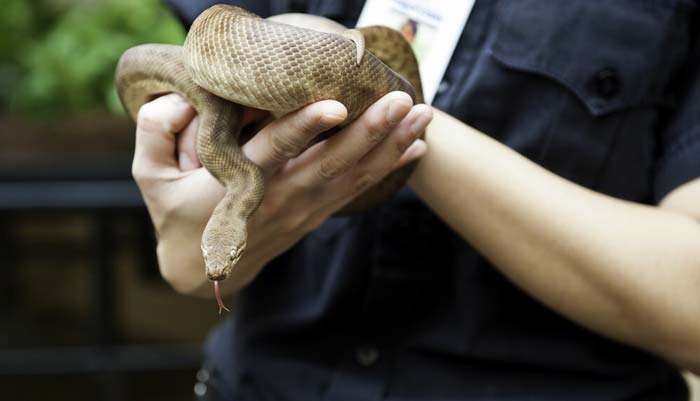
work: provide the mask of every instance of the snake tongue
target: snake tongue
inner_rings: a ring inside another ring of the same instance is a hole
[[[219,314],[221,314],[222,310],[222,309],[228,311],[226,312],[230,312],[230,311],[224,304],[221,295],[219,285],[219,281],[214,281],[214,291],[216,300],[219,307]]]

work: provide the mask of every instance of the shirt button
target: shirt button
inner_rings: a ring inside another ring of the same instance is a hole
[[[612,68],[606,68],[596,73],[595,78],[595,86],[597,91],[599,95],[605,99],[610,99],[618,93],[620,89],[620,80],[618,74],[616,70]]]
[[[356,351],[356,357],[357,363],[364,367],[369,367],[375,364],[379,358],[380,354],[376,348],[368,346],[359,346]]]
[[[201,382],[197,382],[199,383],[196,383],[193,390],[195,395],[200,399],[206,395],[207,391],[207,385]]]

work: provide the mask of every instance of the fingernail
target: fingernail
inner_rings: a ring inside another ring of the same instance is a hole
[[[403,119],[410,109],[410,105],[404,100],[395,99],[390,102],[388,107],[387,116],[387,121],[393,125],[397,124]]]
[[[420,136],[424,131],[429,123],[430,123],[432,119],[432,115],[427,113],[421,113],[416,119],[411,126],[410,129],[413,135],[416,137]]]
[[[329,128],[333,127],[337,125],[344,120],[345,115],[330,113],[323,113],[319,122],[321,126],[325,128]]]
[[[191,170],[196,168],[196,164],[194,162],[186,152],[180,152],[179,155],[179,162],[180,168],[182,171],[186,171]]]
[[[347,117],[347,113],[344,107],[339,104],[325,107],[325,109],[322,114],[319,123],[323,126],[329,128],[335,126],[341,122]]]

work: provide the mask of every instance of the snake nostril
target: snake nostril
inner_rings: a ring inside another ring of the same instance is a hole
[[[228,275],[224,274],[220,269],[219,271],[207,274],[208,280],[213,281],[222,281],[226,279]]]

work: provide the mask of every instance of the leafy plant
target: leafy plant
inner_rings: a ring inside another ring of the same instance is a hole
[[[34,116],[55,116],[98,108],[106,108],[116,113],[123,113],[114,86],[114,69],[119,57],[127,48],[140,43],[182,43],[185,31],[175,17],[157,0],[86,0],[80,1],[32,0],[5,0],[0,15],[0,26],[9,31],[0,35],[0,107]]]

